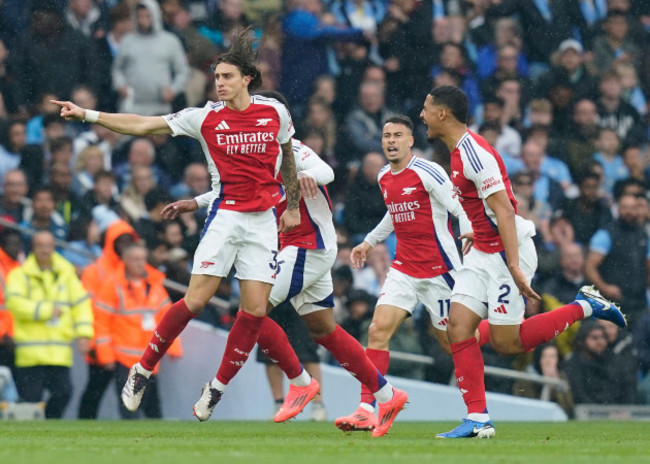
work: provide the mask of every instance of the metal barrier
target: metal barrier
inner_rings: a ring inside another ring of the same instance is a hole
[[[565,389],[569,388],[568,383],[564,380],[545,377],[540,375],[514,370],[485,365],[485,375],[489,375],[520,380],[524,380]],[[435,361],[431,357],[423,355],[403,352],[395,352],[391,351],[391,359],[417,363],[427,365],[433,365]],[[32,229],[22,226],[0,217],[0,225],[6,227],[10,227],[26,235],[32,236],[38,233]],[[213,296],[207,304],[214,307],[221,313],[230,313],[230,303],[223,299]],[[69,243],[55,238],[56,247],[68,249],[92,259],[99,258],[95,254],[86,250],[78,250],[71,247]],[[165,279],[164,284],[166,288],[175,291],[185,293],[189,287],[180,283],[169,279]],[[456,381],[453,374],[449,385],[455,385]]]
[[[57,248],[61,248],[75,252],[93,260],[100,257],[87,250],[77,249],[73,248],[68,242],[55,238],[55,244]],[[32,237],[38,232],[27,227],[12,222],[0,217],[0,226],[4,227],[8,227],[18,231],[23,234]],[[208,301],[208,305],[217,309],[219,313],[228,314],[230,311],[230,303],[223,299],[214,296]],[[166,278],[163,283],[167,289],[183,293],[187,291],[188,287],[181,283]]]

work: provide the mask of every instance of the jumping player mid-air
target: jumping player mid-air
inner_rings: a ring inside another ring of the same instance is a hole
[[[474,234],[474,243],[458,273],[452,295],[447,330],[459,388],[467,408],[467,416],[459,426],[449,432],[438,434],[439,438],[460,438],[467,437],[490,438],[496,434],[486,406],[483,359],[475,332],[478,327],[481,345],[490,341],[495,350],[502,354],[512,355],[528,351],[560,334],[576,321],[590,317],[609,320],[621,327],[627,325],[624,316],[614,304],[602,297],[595,288],[587,286],[581,288],[574,302],[548,312],[524,320],[525,298],[541,299],[529,285],[537,266],[537,257],[532,237],[535,233],[534,224],[516,214],[516,203],[503,162],[498,152],[481,137],[467,129],[468,101],[463,91],[456,86],[438,86],[427,95],[420,115],[427,127],[427,138],[437,138],[446,144],[451,153],[451,178],[455,191],[471,223]]]

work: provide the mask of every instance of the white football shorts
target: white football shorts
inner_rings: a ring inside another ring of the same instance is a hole
[[[428,278],[415,278],[391,267],[388,273],[386,280],[382,288],[376,305],[390,305],[403,309],[412,314],[419,301],[425,306],[430,315],[434,327],[439,330],[446,331],[452,289],[458,272],[454,270],[439,276]]]
[[[237,279],[263,282],[273,284],[275,280],[274,258],[277,254],[277,224],[274,209],[261,212],[242,212],[220,209],[217,198],[210,206],[201,239],[195,253],[192,274],[210,275],[220,277],[226,277],[234,264]]]
[[[336,248],[328,250],[316,250],[300,248],[293,246],[287,246],[278,253],[276,261],[277,270],[275,284],[271,292],[269,300],[274,307],[288,300],[301,316],[310,313],[333,307],[333,287],[331,273],[331,269],[335,261],[337,252]]]
[[[490,324],[497,325],[520,325],[524,319],[525,303],[524,297],[520,294],[507,266],[504,252],[488,254],[472,248],[469,254],[465,256],[463,267],[459,270],[452,296],[452,302],[457,302],[463,304],[482,318],[487,318]],[[530,283],[537,268],[537,254],[532,238],[526,236],[519,244],[519,258],[520,266]]]

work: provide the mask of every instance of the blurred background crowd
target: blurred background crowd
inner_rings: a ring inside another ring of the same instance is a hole
[[[201,194],[212,188],[199,143],[193,140],[160,135],[143,138],[121,136],[96,125],[64,121],[50,99],[70,100],[88,109],[158,115],[216,100],[210,65],[228,46],[233,33],[251,25],[258,37],[258,62],[263,74],[263,89],[281,90],[290,103],[297,137],[313,149],[337,172],[331,190],[340,251],[333,271],[336,320],[364,343],[372,311],[395,251],[394,237],[374,249],[364,269],[351,270],[349,252],[382,218],[386,209],[375,177],[386,162],[381,149],[382,120],[395,113],[407,114],[416,121],[414,152],[448,168],[449,154],[443,143],[427,141],[418,117],[426,93],[433,85],[458,85],[469,95],[471,127],[501,152],[517,198],[519,214],[536,222],[539,268],[533,284],[544,300],[527,302],[527,317],[572,301],[581,285],[592,282],[608,297],[620,303],[630,320],[629,330],[621,331],[608,322],[587,322],[566,332],[554,343],[525,356],[507,359],[485,348],[485,363],[569,380],[571,391],[554,391],[505,378],[486,378],[487,390],[555,399],[572,415],[573,403],[650,403],[650,315],[648,305],[650,146],[650,2],[639,0],[83,0],[0,0],[0,216],[4,229],[0,237],[0,273],[5,283],[8,270],[23,263],[33,249],[30,231],[51,231],[59,255],[73,266],[78,276],[101,254],[121,261],[113,241],[106,242],[107,230],[118,224],[133,231],[146,244],[148,268],[171,280],[186,284],[206,212],[182,215],[179,220],[162,221],[158,212],[168,202]],[[452,360],[437,347],[426,311],[418,311],[393,339],[391,350],[431,355],[434,365],[394,361],[390,373],[447,384],[453,372]],[[200,318],[227,330],[237,308],[238,284],[232,278],[223,282],[217,296],[229,302],[230,310],[208,308]],[[19,317],[12,324],[6,306],[0,307],[0,363],[14,367],[12,334],[21,330]],[[97,340],[88,348],[91,366],[113,366],[116,356],[97,362]],[[96,304],[99,290],[87,288]],[[169,290],[172,301],[183,293]]]

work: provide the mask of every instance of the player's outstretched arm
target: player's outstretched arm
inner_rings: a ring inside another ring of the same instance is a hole
[[[287,232],[296,227],[300,224],[299,199],[300,201],[300,185],[297,178],[295,159],[293,155],[293,148],[290,139],[288,142],[281,145],[283,154],[282,163],[280,169],[282,176],[282,180],[285,187],[286,194],[287,208],[280,218],[279,223],[279,232]]]
[[[67,120],[76,120],[99,124],[111,130],[122,134],[139,136],[172,134],[172,130],[162,116],[142,116],[134,114],[107,113],[84,109],[73,103],[68,101],[63,101],[49,100],[53,103],[61,107],[60,115]]]
[[[488,205],[496,215],[499,234],[504,246],[507,264],[511,274],[521,293],[527,297],[537,300],[541,300],[541,298],[532,288],[528,282],[526,277],[519,265],[518,241],[515,220],[515,211],[505,190],[500,190],[488,196],[486,199]]]

